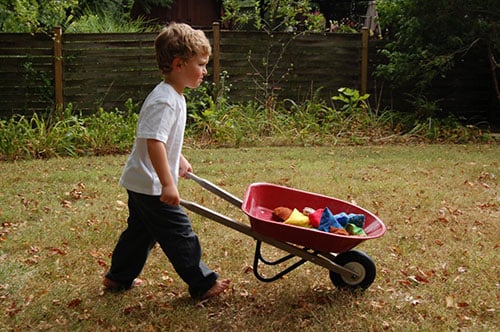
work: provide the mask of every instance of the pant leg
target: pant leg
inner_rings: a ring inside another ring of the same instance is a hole
[[[216,273],[206,266],[201,258],[202,254],[201,246],[198,238],[192,228],[191,222],[186,214],[181,207],[168,205],[160,201],[158,196],[150,196],[129,192],[129,199],[134,201],[141,221],[161,247],[164,252],[181,278],[188,284],[190,295],[195,298],[201,296],[214,285],[218,277]]]
[[[128,205],[129,210],[128,227],[122,233],[119,238],[112,255],[111,267],[106,277],[121,284],[126,288],[130,288],[134,280],[141,272],[144,266],[150,251],[156,241],[154,237],[142,221],[137,202],[129,196]]]
[[[179,275],[189,286],[189,291],[192,297],[196,298],[201,296],[213,286],[219,276],[207,266],[202,259],[202,249],[198,237],[192,228],[189,218],[181,208],[170,206],[164,204],[163,209],[168,211],[169,215],[168,220],[161,221],[162,229],[158,232],[163,235],[157,237],[157,241]]]

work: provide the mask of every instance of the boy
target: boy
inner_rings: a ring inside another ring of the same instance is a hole
[[[142,270],[150,251],[157,241],[181,278],[188,284],[191,297],[198,299],[207,299],[218,295],[226,290],[230,280],[219,281],[216,273],[207,267],[201,259],[201,247],[197,236],[193,231],[189,218],[180,207],[180,199],[177,187],[178,176],[185,177],[188,172],[192,172],[192,166],[181,154],[186,117],[186,103],[183,94],[184,88],[198,88],[207,72],[206,68],[211,51],[209,41],[201,30],[195,30],[185,24],[172,23],[161,31],[155,40],[156,59],[164,78],[147,97],[141,109],[135,142],[119,182],[127,189],[129,213],[127,229],[120,235],[112,256],[111,268],[103,280],[103,285],[109,290],[121,290],[128,289],[141,283],[140,279],[136,279]]]

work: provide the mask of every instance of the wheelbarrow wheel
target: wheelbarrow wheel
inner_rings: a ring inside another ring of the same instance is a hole
[[[348,289],[352,290],[359,289],[367,289],[373,282],[376,275],[376,269],[375,264],[371,258],[364,252],[356,250],[352,250],[338,254],[333,260],[333,262],[351,270],[357,274],[357,276],[349,277],[342,276],[341,274],[330,271],[330,278],[333,284],[339,289]]]

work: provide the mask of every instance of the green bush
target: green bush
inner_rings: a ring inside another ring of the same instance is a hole
[[[85,117],[80,114],[74,114],[71,103],[63,110],[44,117],[35,113],[29,118],[25,116],[15,116],[7,120],[0,120],[0,160],[8,160],[46,158],[68,156],[74,157],[84,155],[96,155],[116,153],[123,153],[129,150],[133,143],[138,116],[137,107],[130,99],[125,105],[126,111],[115,110],[109,113],[100,108],[94,115]]]
[[[46,158],[58,156],[76,156],[82,153],[85,147],[85,142],[88,138],[83,122],[77,116],[69,115],[53,123],[35,113],[31,118],[26,118],[25,116],[15,117],[0,122],[0,129],[2,138],[1,149],[1,153],[2,159],[12,160],[17,159],[21,159]],[[70,111],[66,115],[72,111],[70,107],[66,110]]]
[[[84,121],[89,137],[89,147],[93,152],[93,154],[98,154],[123,153],[129,150],[133,144],[138,118],[138,112],[139,106],[134,104],[130,98],[125,104],[125,111],[121,111],[117,109],[111,112],[107,112],[103,108],[99,108],[97,112],[89,117],[85,118]]]

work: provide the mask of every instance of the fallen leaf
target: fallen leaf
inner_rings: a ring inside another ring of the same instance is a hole
[[[119,206],[124,207],[126,207],[127,204],[124,202],[120,200],[116,200],[116,204]]]
[[[13,302],[5,311],[9,317],[13,317],[14,316],[20,311],[21,311],[21,308],[17,307],[17,306],[16,302]]]
[[[416,281],[420,283],[429,283],[429,280],[426,278],[420,275],[416,275],[415,278]]]
[[[69,308],[73,308],[81,304],[82,300],[78,298],[77,298],[75,299],[74,299],[68,302],[67,307]]]
[[[449,308],[454,308],[455,306],[455,300],[454,296],[446,296],[446,307]]]
[[[38,263],[38,260],[39,256],[37,255],[32,256],[34,257],[28,258],[23,262],[27,265],[34,265]]]
[[[435,242],[435,244],[440,246],[444,245],[444,242],[438,239],[436,239]]]
[[[98,262],[99,266],[104,267],[102,268],[106,268],[107,266],[106,260],[105,262],[103,259],[98,259]]]
[[[470,187],[474,187],[476,185],[474,183],[468,180],[467,180],[463,182],[465,183],[463,184],[470,186]]]
[[[66,255],[67,253],[67,252],[59,248],[53,247],[48,247],[45,249],[49,250],[50,253],[48,254],[51,256],[58,254],[59,255]]]
[[[408,280],[399,280],[398,282],[403,285],[410,286],[413,284]]]
[[[30,246],[29,253],[36,254],[34,253],[38,253],[40,252],[40,248],[36,246]]]
[[[402,251],[400,247],[394,246],[392,247],[391,248],[391,252],[395,253],[397,255],[401,255],[402,253]]]
[[[69,208],[73,205],[72,204],[71,202],[67,200],[63,200],[62,202],[61,200],[61,206],[65,208]]]
[[[137,305],[129,306],[124,308],[123,311],[124,314],[127,315],[135,311],[142,309],[142,303],[139,302]]]
[[[409,276],[408,279],[410,281],[414,284],[420,284],[420,283],[416,276]]]
[[[74,189],[69,193],[69,197],[70,196],[75,200],[81,199],[82,197],[83,192],[79,190],[75,189]]]
[[[371,301],[370,304],[373,308],[380,309],[384,308],[384,303],[381,301]]]
[[[98,258],[104,255],[100,252],[91,250],[92,251],[89,251],[90,256],[94,258]]]
[[[438,216],[437,221],[443,223],[448,223],[449,221],[449,219],[445,217],[439,217]]]

